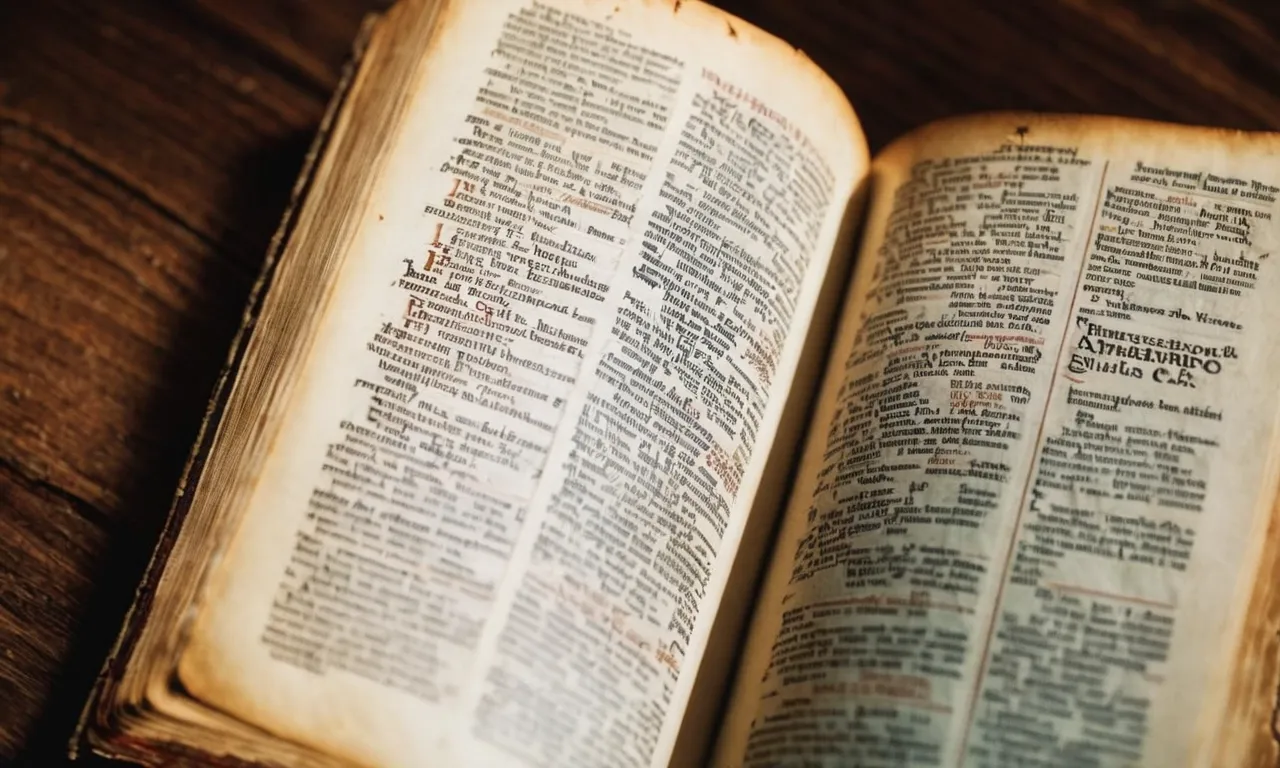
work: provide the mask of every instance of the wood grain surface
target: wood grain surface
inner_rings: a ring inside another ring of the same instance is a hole
[[[0,0],[0,765],[59,766],[75,716],[123,615],[155,537],[272,229],[363,14],[384,4],[376,0]],[[1108,113],[1248,129],[1280,129],[1280,2],[1234,0],[727,0],[721,5],[801,47],[844,87],[862,118],[874,149],[913,127],[946,115],[1001,108]]]

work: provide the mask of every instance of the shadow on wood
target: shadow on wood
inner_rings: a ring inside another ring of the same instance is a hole
[[[45,768],[66,763],[65,751],[82,705],[115,638],[153,548],[187,456],[196,437],[209,395],[225,360],[244,308],[253,276],[220,268],[230,261],[260,263],[310,142],[310,134],[298,133],[235,161],[235,195],[222,206],[230,225],[225,243],[216,239],[209,245],[218,258],[207,260],[198,295],[172,327],[173,339],[161,347],[168,355],[137,419],[137,432],[145,438],[132,446],[131,468],[119,494],[124,520],[110,520],[106,546],[95,562],[83,564],[92,579],[91,593],[83,603],[55,678],[44,693],[45,705],[21,737],[25,743],[12,764]],[[84,765],[107,764],[95,758],[79,762]],[[31,706],[35,703],[13,700],[10,705]]]

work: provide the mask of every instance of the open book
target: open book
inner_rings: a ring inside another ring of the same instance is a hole
[[[1277,416],[1280,403],[1280,142],[1277,137],[1104,118],[1001,114],[939,122],[900,139],[873,160],[843,93],[800,52],[746,23],[693,0],[405,0],[367,28],[358,60],[327,121],[277,241],[140,596],[86,710],[77,747],[144,763],[293,766],[1070,766],[1271,766],[1277,757]]]

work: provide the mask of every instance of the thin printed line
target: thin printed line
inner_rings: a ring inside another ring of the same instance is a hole
[[[1013,552],[1025,511],[1033,477],[1038,464],[1034,456],[1027,472],[1016,514],[1012,533],[1007,545],[998,588],[983,642],[981,663],[969,696],[967,721],[963,733],[956,763],[957,768],[963,765],[973,725],[979,692],[989,665],[989,655],[1011,565]],[[1085,240],[1077,280],[1067,313],[1058,349],[1059,358],[1071,328],[1071,316],[1075,308],[1079,292],[1087,267],[1086,260],[1089,246],[1097,227],[1098,215],[1103,197],[1109,160],[1103,164],[1094,210],[1092,214],[1088,236]],[[1038,451],[1058,378],[1057,373],[1058,360],[1055,359],[1053,372],[1033,447]]]
[[[1175,604],[1154,600],[1137,596],[1106,592],[1081,586],[1058,583],[1049,583],[1045,585],[1050,589],[1061,592],[1084,595],[1108,599],[1119,602],[1126,602],[1151,607],[1161,608],[1172,611],[1177,609]]]

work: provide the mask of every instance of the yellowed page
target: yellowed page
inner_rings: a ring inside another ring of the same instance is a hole
[[[195,613],[177,675],[190,696],[273,733],[363,765],[665,765],[727,576],[781,419],[850,198],[869,165],[858,123],[839,90],[798,51],[702,3],[480,0],[446,4],[436,44],[381,182],[358,215],[361,224],[314,342],[237,531]]]
[[[1008,114],[937,123],[895,143],[873,163],[873,204],[849,308],[844,318],[717,752],[716,765],[992,766],[1003,765],[1197,766],[1238,764],[1214,756],[1241,723],[1223,723],[1238,647],[1275,494],[1274,444],[1280,364],[1276,213],[1280,174],[1275,138],[1120,120]]]

